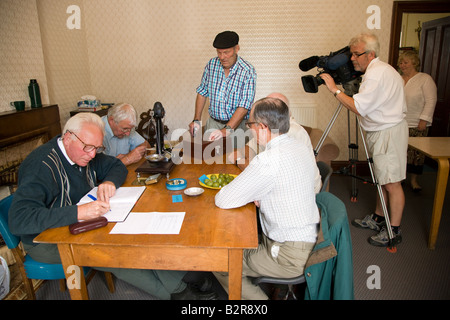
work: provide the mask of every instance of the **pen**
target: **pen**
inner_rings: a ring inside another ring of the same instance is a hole
[[[96,201],[97,199],[97,198],[90,194],[86,195],[93,200]],[[112,209],[108,210],[111,211],[111,210]]]

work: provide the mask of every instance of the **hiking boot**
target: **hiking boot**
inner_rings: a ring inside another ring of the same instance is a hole
[[[379,222],[377,223],[373,218],[375,214],[376,213],[373,213],[366,216],[366,217],[361,220],[362,219],[355,219],[351,222],[353,226],[360,228],[369,229],[377,231],[380,231],[383,226],[385,226],[385,221]]]
[[[392,243],[391,243],[390,242],[389,235],[387,230],[386,227],[382,227],[381,231],[377,234],[368,238],[369,243],[372,245],[380,247],[387,247],[391,244],[392,246],[394,246],[402,242],[402,238],[401,231],[400,228],[397,233],[393,230],[392,229],[393,235]]]

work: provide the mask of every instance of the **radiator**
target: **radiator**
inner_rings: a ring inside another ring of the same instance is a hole
[[[290,107],[289,107],[291,114],[295,119],[298,123],[304,126],[308,126],[313,128],[317,127],[316,110],[316,104],[314,103],[290,103]]]

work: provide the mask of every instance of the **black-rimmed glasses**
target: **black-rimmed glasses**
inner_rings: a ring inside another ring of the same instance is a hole
[[[100,153],[104,151],[105,149],[105,147],[103,145],[98,147],[93,145],[89,145],[85,143],[74,133],[68,130],[66,131],[72,134],[84,145],[83,150],[84,152],[89,153],[93,151],[94,150],[97,152],[95,153]]]
[[[352,56],[356,58],[361,56],[367,53],[367,51],[365,51],[365,52],[357,54],[358,53],[352,53]]]
[[[246,123],[245,121],[245,125],[249,128],[251,128],[251,125],[256,124],[259,122],[255,122],[247,121]]]

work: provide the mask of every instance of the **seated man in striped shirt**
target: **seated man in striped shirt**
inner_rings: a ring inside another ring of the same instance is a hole
[[[206,131],[211,130],[209,137],[210,141],[217,140],[223,137],[239,135],[238,143],[242,148],[244,145],[243,133],[245,129],[244,119],[248,119],[249,112],[255,96],[256,78],[256,73],[254,67],[238,55],[239,47],[239,38],[238,34],[232,31],[225,31],[217,35],[213,43],[217,53],[217,57],[211,59],[206,66],[200,84],[197,89],[194,120],[189,125],[189,130],[192,136],[199,129],[201,133],[201,121],[202,113],[208,97],[209,99],[209,118],[206,124]]]
[[[244,250],[243,265],[242,299],[267,299],[266,295],[259,286],[253,285],[247,277],[267,276],[285,278],[291,278],[302,274],[308,257],[316,242],[319,219],[319,213],[315,200],[315,176],[316,164],[314,159],[310,157],[307,146],[288,136],[290,121],[289,109],[282,100],[273,98],[263,98],[255,103],[252,108],[249,120],[245,123],[252,131],[258,143],[266,148],[256,156],[239,176],[226,186],[222,188],[215,198],[215,204],[219,207],[225,209],[240,207],[253,201],[260,209],[260,220],[263,232],[261,241],[257,249]],[[226,290],[229,276],[225,273],[215,273],[216,278]]]

